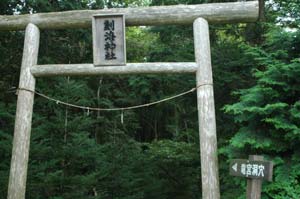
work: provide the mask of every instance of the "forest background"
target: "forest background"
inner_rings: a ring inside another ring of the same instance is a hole
[[[34,110],[26,198],[39,199],[99,198],[104,199],[171,199],[201,198],[201,185],[196,92],[183,97],[154,106],[135,110],[124,111],[124,123],[120,122],[121,112],[84,111],[63,106],[36,96]],[[245,198],[246,179],[229,176],[229,160],[235,158],[246,158],[251,154],[259,154],[275,163],[273,183],[264,182],[262,199],[300,199],[300,33],[300,0],[270,0],[265,3],[265,21],[246,24],[220,25],[211,25],[210,29],[217,122],[221,194],[224,199]],[[135,75],[119,76],[38,78],[37,90],[62,101],[94,107],[119,107],[147,103],[185,91],[195,86],[195,79],[193,75]],[[0,32],[0,198],[6,198],[10,164],[16,101],[15,89],[18,85],[24,38],[24,31]],[[184,26],[132,27],[126,29],[126,37],[128,62],[173,62],[194,61],[192,25]],[[161,5],[210,3],[229,1],[207,0],[103,0],[0,0],[0,14],[4,15],[63,11],[68,10]],[[39,58],[39,64],[70,63],[92,63],[92,39],[91,28],[78,30],[42,31]]]

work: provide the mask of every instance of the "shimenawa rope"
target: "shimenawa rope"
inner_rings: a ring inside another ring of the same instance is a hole
[[[60,104],[71,107],[85,110],[90,111],[121,111],[135,109],[151,106],[164,102],[183,96],[193,92],[199,88],[199,87],[207,85],[213,85],[211,84],[201,84],[189,90],[173,96],[169,97],[156,101],[144,104],[132,106],[125,107],[109,108],[89,107],[73,104],[62,101],[59,100],[48,96],[39,92],[24,88],[18,88],[17,91],[17,95],[20,90],[31,92],[44,98],[50,100],[48,101],[53,101],[57,103],[58,104]]]

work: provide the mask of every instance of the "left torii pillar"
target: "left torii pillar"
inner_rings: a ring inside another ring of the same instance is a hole
[[[25,199],[26,183],[27,178],[28,160],[29,156],[30,140],[32,120],[34,97],[35,84],[35,77],[31,74],[30,69],[32,66],[37,64],[40,32],[37,26],[33,24],[28,24],[26,28],[23,55],[20,76],[18,93],[17,106],[15,121],[13,144],[12,151],[12,155],[7,198],[10,199]]]

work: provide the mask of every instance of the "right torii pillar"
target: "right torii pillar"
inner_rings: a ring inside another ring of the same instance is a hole
[[[196,74],[197,90],[198,117],[199,121],[200,154],[201,164],[202,188],[202,199],[219,199],[220,197],[219,181],[218,168],[218,163],[217,142],[216,129],[215,108],[214,103],[213,84],[211,60],[210,44],[209,37],[209,29],[208,22],[202,18],[198,18],[193,22],[195,56],[198,67]]]

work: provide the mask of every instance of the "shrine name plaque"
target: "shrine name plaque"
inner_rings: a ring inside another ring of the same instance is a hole
[[[115,14],[111,15],[94,15],[92,20],[93,42],[93,54],[94,66],[109,66],[126,65],[126,54],[125,31],[125,18],[123,14]]]

